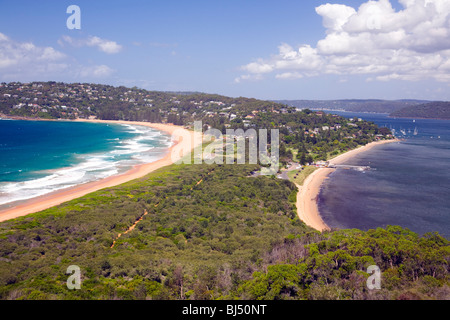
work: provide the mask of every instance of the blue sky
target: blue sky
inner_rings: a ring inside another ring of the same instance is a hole
[[[151,90],[174,91],[196,91],[268,99],[333,99],[356,98],[449,100],[450,85],[450,0],[429,0],[329,1],[311,0],[305,1],[219,0],[197,1],[86,1],[82,0],[60,1],[8,1],[0,0],[0,81],[42,81],[89,82],[140,87]],[[78,5],[81,10],[81,30],[69,30],[65,24],[69,16],[66,12],[68,5]]]

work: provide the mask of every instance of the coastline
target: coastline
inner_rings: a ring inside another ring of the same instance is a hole
[[[318,206],[318,197],[323,183],[335,169],[329,168],[320,168],[309,175],[302,186],[296,185],[299,190],[297,194],[297,199],[296,206],[297,204],[298,217],[307,225],[321,232],[331,230],[329,226],[324,222],[320,214]],[[360,153],[365,152],[373,148],[373,147],[389,143],[399,142],[402,140],[396,139],[391,140],[384,140],[370,143],[364,146],[349,151],[329,160],[329,163],[334,165],[343,164],[350,159]]]
[[[90,182],[69,188],[57,191],[38,197],[28,200],[16,206],[0,211],[0,222],[16,218],[41,211],[99,190],[119,185],[143,177],[152,172],[160,168],[170,165],[179,160],[191,152],[202,141],[195,141],[195,137],[194,132],[186,129],[184,127],[167,124],[126,121],[100,120],[86,120],[71,120],[73,121],[102,123],[140,125],[150,127],[158,130],[163,131],[172,136],[174,143],[167,151],[163,158],[150,163],[136,165],[131,169],[124,173],[112,176],[101,180]]]

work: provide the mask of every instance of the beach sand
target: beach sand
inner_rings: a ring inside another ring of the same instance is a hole
[[[319,231],[331,230],[326,224],[325,224],[320,215],[318,208],[317,202],[321,186],[323,182],[334,169],[321,168],[309,175],[302,186],[295,184],[299,190],[297,194],[297,200],[296,204],[299,218],[307,225]]]
[[[194,147],[202,143],[201,135],[195,135],[193,131],[190,131],[181,127],[168,124],[162,124],[143,122],[117,121],[89,120],[74,120],[77,121],[107,123],[138,125],[147,126],[165,132],[171,136],[174,143],[163,158],[147,164],[137,165],[125,173],[113,176],[97,181],[87,183],[70,188],[61,190],[31,199],[14,207],[0,211],[0,222],[26,215],[32,213],[38,212],[102,189],[119,185],[132,180],[140,178],[162,167],[167,166],[179,160],[190,153]]]
[[[319,231],[331,230],[330,229],[321,218],[318,206],[318,198],[322,184],[335,169],[327,168],[320,168],[312,173],[304,182],[303,186],[296,185],[299,190],[297,196],[297,200],[296,204],[299,218],[307,225]],[[401,141],[396,139],[394,140],[384,140],[370,143],[366,145],[340,155],[330,160],[330,164],[345,164],[350,159],[358,154],[369,150],[376,146],[388,143],[398,142]]]

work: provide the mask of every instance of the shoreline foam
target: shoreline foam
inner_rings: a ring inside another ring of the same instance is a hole
[[[323,220],[320,214],[318,206],[318,198],[323,183],[335,169],[327,168],[320,168],[312,173],[304,182],[303,186],[296,185],[299,190],[297,194],[297,203],[296,201],[298,217],[307,225],[319,231],[323,231],[330,230],[330,228]],[[349,151],[334,158],[329,160],[329,164],[344,164],[344,163],[358,154],[369,150],[376,146],[401,141],[397,139],[391,140],[384,140],[370,143],[364,146]]]
[[[81,197],[85,195],[102,189],[119,185],[142,177],[158,169],[172,164],[188,154],[187,150],[192,151],[201,141],[194,141],[194,133],[182,127],[169,124],[164,124],[143,122],[96,120],[74,120],[79,121],[97,123],[107,123],[137,125],[147,126],[167,133],[172,136],[175,143],[168,149],[164,157],[153,162],[137,165],[131,169],[124,173],[107,177],[107,178],[79,185],[47,194],[28,200],[23,203],[13,207],[0,211],[0,222],[16,218],[47,209],[68,201]]]
[[[43,159],[39,157],[32,157],[29,166],[20,168],[26,170],[26,175],[17,167],[11,167],[12,179],[7,174],[0,182],[0,211],[16,206],[28,200],[54,192],[90,182],[96,181],[127,172],[135,165],[150,163],[162,158],[173,143],[171,136],[161,131],[148,127],[135,125],[109,124],[95,124],[83,122],[74,123],[67,121],[68,128],[76,130],[78,124],[92,128],[98,128],[87,135],[82,128],[81,137],[74,137],[82,144],[88,144],[96,147],[89,150],[71,149],[69,153],[60,150],[59,139],[53,140],[52,145],[44,146],[43,155],[56,144],[58,153],[53,153],[53,159],[59,159],[46,168],[38,168]],[[103,126],[117,128],[112,130],[106,137],[98,139],[95,132]],[[54,127],[50,123],[45,125],[57,136],[62,128],[58,129],[59,123]],[[28,140],[28,145],[36,150],[37,146],[41,151],[39,141]],[[68,140],[73,134],[72,130],[63,129]],[[28,152],[24,154],[24,159],[30,158]],[[59,161],[60,151],[62,156],[65,161]],[[20,121],[35,123],[45,121]],[[9,153],[5,150],[5,155],[9,158]],[[7,170],[0,170],[8,174]],[[26,146],[23,151],[28,151]],[[35,135],[35,139],[40,139]],[[69,145],[73,142],[69,140]]]

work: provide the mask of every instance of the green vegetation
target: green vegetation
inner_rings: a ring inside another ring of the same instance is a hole
[[[62,119],[73,119],[78,118],[85,119],[94,117],[98,119],[157,122],[166,122],[181,125],[191,124],[195,120],[202,120],[210,125],[228,123],[231,116],[242,119],[254,110],[279,111],[287,106],[275,102],[244,98],[233,98],[213,94],[197,93],[190,93],[186,94],[145,90],[137,88],[115,87],[107,85],[86,83],[69,83],[51,82],[14,83],[0,83],[0,114],[11,116],[31,118]]]
[[[365,231],[347,230],[320,233],[309,228],[298,219],[295,204],[297,189],[291,181],[253,175],[260,165],[204,165],[174,165],[159,170],[143,178],[118,186],[102,190],[38,213],[0,223],[0,299],[332,299],[441,299],[450,297],[449,276],[450,246],[448,241],[437,234],[418,235],[399,227]],[[52,82],[0,84],[0,115],[33,118],[95,118],[117,120],[136,120],[173,123],[190,127],[196,119],[226,134],[226,129],[279,129],[281,163],[295,161],[304,164],[326,159],[374,140],[391,138],[389,130],[358,119],[351,120],[307,109],[302,111],[275,102],[193,93],[152,92],[140,89],[89,84],[67,84]],[[367,266],[375,264],[382,269],[382,290],[367,291]],[[83,273],[81,290],[70,290],[65,286],[69,275],[65,272],[70,265],[78,265]],[[289,172],[289,178],[300,185],[315,168],[307,167],[300,172]]]
[[[312,166],[308,166],[306,167],[305,167],[300,170],[295,170],[288,172],[288,174],[289,180],[301,186],[303,185],[307,177],[311,174],[316,170],[319,168]]]
[[[291,182],[270,177],[248,177],[258,167],[254,165],[174,165],[155,172],[144,178],[119,186],[99,191],[44,211],[0,224],[0,299],[279,299],[366,299],[441,298],[449,296],[448,262],[450,258],[450,242],[436,234],[429,234],[422,237],[398,227],[366,231],[344,230],[320,234],[304,225],[297,217],[294,201],[297,190]],[[365,286],[367,265],[377,264],[383,272],[383,290],[374,292],[368,291]],[[69,265],[78,265],[82,272],[82,290],[69,290],[66,286],[67,277],[66,270]],[[123,233],[142,217],[133,230],[127,234]]]
[[[191,165],[187,166],[175,166],[153,173],[147,177],[121,186],[100,191],[45,211],[0,224],[0,295],[2,299],[16,298],[31,299],[79,298],[84,299],[136,298],[171,299],[179,298],[212,299],[227,294],[242,281],[248,278],[272,244],[291,234],[300,234],[308,230],[296,217],[295,205],[286,200],[297,190],[292,183],[274,178],[246,178],[256,166]],[[64,284],[67,278],[65,271],[69,265],[79,265],[83,272],[83,289],[78,291],[69,291]],[[122,235],[111,249],[112,242],[146,212],[148,212],[132,232]]]
[[[320,160],[326,160],[337,155],[381,138],[386,139],[392,138],[390,131],[385,128],[380,128],[373,123],[356,119],[349,120],[345,118],[335,115],[327,114],[323,112],[313,112],[307,109],[306,110],[289,113],[258,113],[258,116],[252,119],[252,128],[258,129],[271,128],[278,128],[280,133],[280,156],[283,162],[296,161],[303,165]],[[237,122],[231,121],[231,128],[238,128]]]
[[[269,259],[263,262],[269,264],[266,270],[255,272],[251,280],[244,282],[229,297],[241,299],[308,299],[312,300],[379,299],[396,299],[400,300],[421,299],[448,299],[450,292],[448,273],[448,264],[450,252],[449,242],[437,234],[427,234],[422,237],[401,227],[390,226],[385,229],[380,228],[363,232],[359,230],[344,230],[316,235],[289,236],[284,242],[274,247]],[[381,276],[382,286],[380,290],[368,290],[366,284],[369,274],[365,272],[370,265],[378,265],[383,272]]]
[[[445,119],[450,120],[450,102],[432,102],[426,104],[416,105],[418,106],[407,107],[397,111],[390,114],[391,117],[410,118],[418,118],[441,119]]]

